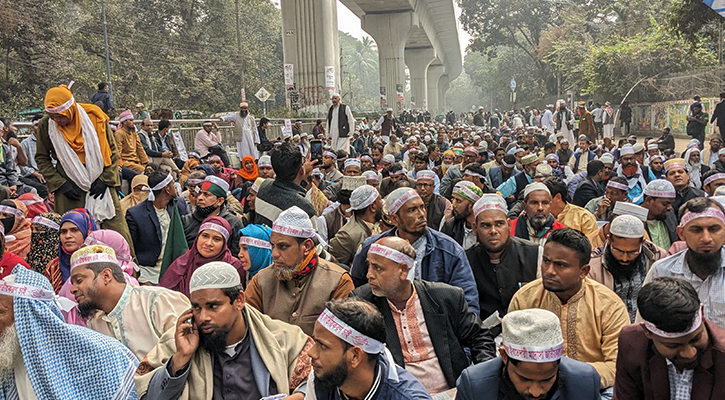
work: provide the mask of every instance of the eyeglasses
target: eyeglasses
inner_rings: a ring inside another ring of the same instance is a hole
[[[623,251],[614,247],[610,244],[610,248],[613,255],[622,256],[637,256],[641,253],[642,249],[642,244],[640,244],[640,246],[638,250],[628,251]]]
[[[426,189],[430,187],[434,186],[434,184],[421,183],[417,183],[416,186],[416,188],[422,189]]]

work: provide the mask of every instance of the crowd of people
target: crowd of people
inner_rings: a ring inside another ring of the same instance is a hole
[[[300,123],[280,138],[267,139],[268,120],[255,121],[246,103],[222,121],[231,121],[241,168],[231,169],[225,143],[213,120],[203,124],[187,157],[180,154],[165,122],[136,117],[127,109],[112,125],[103,109],[103,95],[93,104],[78,103],[67,85],[47,91],[44,114],[34,119],[32,136],[19,143],[12,120],[1,120],[3,160],[0,172],[0,399],[379,399],[725,399],[725,317],[725,149],[719,136],[711,139],[707,150],[697,135],[679,155],[669,130],[657,139],[628,136],[614,144],[613,131],[582,103],[571,112],[562,101],[538,119],[517,111],[510,120],[480,109],[472,124],[457,122],[452,112],[440,123],[420,114],[400,121],[390,109],[375,122],[358,121],[335,93],[328,117],[307,134]],[[694,103],[691,123],[702,125],[702,106]],[[125,194],[120,181],[130,181]]]

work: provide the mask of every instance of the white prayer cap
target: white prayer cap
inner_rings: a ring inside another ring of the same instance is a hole
[[[430,170],[422,170],[417,173],[417,180],[424,179],[435,181],[436,173]]]
[[[524,165],[528,165],[538,161],[539,157],[535,154],[531,154],[524,156],[521,160],[521,164]]]
[[[544,163],[537,165],[535,172],[535,178],[551,176],[552,172],[552,167]]]
[[[649,210],[641,206],[628,202],[616,201],[612,213],[617,216],[631,215],[635,217],[646,223]]]
[[[498,210],[506,214],[508,211],[506,202],[500,195],[496,194],[483,194],[478,201],[475,202],[473,209],[474,217],[477,217],[482,212],[488,210]]]
[[[320,169],[318,168],[314,168],[311,175],[314,176],[320,177],[320,179],[323,175]]]
[[[351,193],[350,198],[350,210],[360,210],[364,209],[372,204],[376,201],[379,196],[378,191],[372,186],[368,185],[364,185],[357,188]]]
[[[725,207],[725,186],[721,186],[717,188],[719,189],[721,188],[723,189],[719,191],[722,193],[718,193],[716,188],[715,194],[711,199],[719,203]]]
[[[395,158],[393,154],[386,154],[382,159],[381,161],[386,162],[390,164],[395,163]]]
[[[374,180],[377,182],[379,179],[378,174],[374,171],[366,171],[361,175],[367,179],[365,180]]]
[[[657,179],[652,181],[646,186],[643,194],[650,197],[665,198],[676,198],[676,191],[673,185],[668,181],[664,179]]]
[[[658,150],[659,148],[658,144],[656,143],[652,143],[647,145],[647,150]]]
[[[388,108],[387,107],[386,112],[391,112],[394,110],[392,108]]]
[[[634,143],[633,149],[634,153],[639,153],[645,150],[644,145],[641,143],[636,143],[635,145]]]
[[[343,169],[347,168],[349,166],[354,166],[361,167],[361,162],[359,159],[355,158],[347,158],[344,162],[344,167]]]
[[[721,186],[717,188],[714,193],[714,196],[725,196],[725,186]]]
[[[644,232],[644,224],[640,219],[632,215],[621,215],[616,217],[615,217],[610,226],[610,234],[618,237],[627,238],[635,238],[639,239],[643,238]]]
[[[725,154],[725,148],[723,148],[718,151],[718,155],[721,155]]]
[[[563,339],[559,318],[551,311],[535,308],[510,312],[505,315],[501,322],[503,343],[504,348],[508,357],[521,361],[538,363],[553,362],[561,358]]]
[[[551,194],[547,186],[544,184],[540,182],[535,182],[528,184],[524,189],[524,198],[525,198],[531,193],[535,191],[541,191],[539,190],[545,191],[550,194]]]
[[[330,97],[333,98],[331,97],[336,97],[341,98],[340,94],[336,92],[333,92]]]
[[[602,163],[607,164],[613,164],[614,162],[614,158],[612,154],[608,153],[604,153],[599,159]]]
[[[268,155],[264,155],[259,158],[258,165],[260,167],[272,167],[271,161],[271,157]]]
[[[430,135],[425,135],[424,140],[430,140],[432,139]]]
[[[396,214],[401,207],[408,201],[414,198],[421,198],[418,194],[414,189],[410,188],[398,188],[391,192],[387,197],[385,202],[385,206],[388,215],[392,215]]]
[[[297,206],[293,206],[280,213],[276,220],[273,222],[272,231],[285,235],[300,238],[311,238],[315,236],[315,231],[312,225],[310,218],[307,213]]]
[[[686,147],[686,149],[689,149],[696,146],[699,148],[700,143],[699,140],[695,139],[691,139],[688,143]]]
[[[634,148],[629,144],[624,144],[620,150],[620,156],[623,156],[633,154],[635,153]]]
[[[239,286],[241,282],[239,274],[235,267],[230,264],[225,262],[216,261],[205,264],[194,271],[189,283],[189,292],[192,293],[198,290],[207,289],[220,289],[233,288]]]

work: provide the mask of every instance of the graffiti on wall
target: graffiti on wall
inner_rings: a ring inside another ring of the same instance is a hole
[[[638,130],[651,130],[652,121],[651,118],[651,105],[642,105],[634,107],[635,113],[635,120]]]

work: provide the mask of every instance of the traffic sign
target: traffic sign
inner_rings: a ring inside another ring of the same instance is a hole
[[[512,78],[512,80],[510,82],[510,87],[512,91],[516,91],[515,90],[517,86],[516,82],[514,78]]]
[[[255,95],[260,101],[265,102],[267,101],[270,96],[270,94],[266,89],[262,87],[255,93]]]

